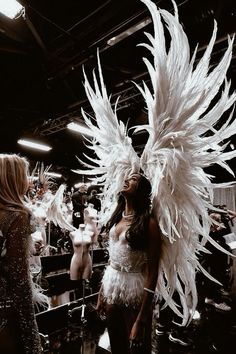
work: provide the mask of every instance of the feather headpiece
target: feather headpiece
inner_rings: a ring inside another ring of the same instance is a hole
[[[186,324],[189,318],[187,299],[192,301],[192,309],[196,308],[197,298],[195,279],[195,273],[198,268],[206,274],[198,262],[198,253],[205,250],[204,245],[207,240],[221,249],[209,236],[211,220],[208,214],[213,198],[213,185],[208,174],[204,173],[204,168],[216,163],[233,174],[226,161],[236,156],[236,151],[224,152],[226,146],[223,141],[236,133],[236,120],[232,120],[232,111],[224,124],[217,131],[216,124],[225,112],[231,108],[236,99],[236,93],[229,94],[230,85],[225,76],[231,60],[233,39],[228,38],[228,47],[218,65],[210,70],[210,59],[218,28],[215,21],[212,37],[200,61],[195,64],[196,48],[191,58],[188,40],[179,21],[176,4],[172,1],[175,11],[174,15],[165,10],[157,9],[156,5],[149,0],[141,0],[148,8],[152,17],[154,28],[154,34],[145,33],[150,44],[142,44],[152,53],[153,63],[144,58],[151,81],[151,89],[144,83],[142,87],[138,86],[146,102],[148,114],[148,124],[136,127],[136,131],[145,129],[150,134],[140,159],[133,148],[131,141],[122,122],[117,122],[116,109],[112,109],[104,83],[99,59],[98,57],[99,82],[94,73],[94,90],[90,85],[85,74],[85,88],[87,96],[95,114],[96,123],[82,111],[84,118],[94,137],[90,148],[97,156],[87,165],[88,169],[77,172],[94,176],[100,175],[98,180],[104,184],[104,198],[103,209],[109,209],[110,200],[120,189],[126,174],[141,169],[152,184],[152,200],[153,212],[159,224],[163,237],[163,248],[160,264],[160,273],[158,278],[157,291],[166,300],[166,304],[183,319],[182,323]],[[179,293],[182,306],[182,313],[172,298],[174,291]],[[168,30],[170,37],[169,50],[166,45],[164,28]],[[223,85],[221,96],[215,104],[211,102],[219,92]],[[199,235],[203,237],[199,242]]]

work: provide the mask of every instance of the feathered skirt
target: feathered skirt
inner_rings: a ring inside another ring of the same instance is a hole
[[[109,265],[106,269],[103,278],[102,283],[103,291],[103,295],[106,300],[108,304],[112,304],[123,305],[135,308],[139,307],[142,301],[144,284],[144,275],[140,272],[129,272],[123,271],[116,269]]]

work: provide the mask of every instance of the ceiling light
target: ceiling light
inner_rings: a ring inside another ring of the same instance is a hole
[[[93,136],[93,135],[90,129],[85,126],[83,126],[79,124],[72,122],[68,124],[67,123],[67,128],[74,131],[78,132],[85,135],[92,136]]]
[[[19,144],[25,146],[30,147],[34,149],[45,151],[48,151],[52,149],[52,148],[46,145],[38,143],[33,142],[28,140],[20,139],[16,142]]]
[[[147,18],[137,24],[131,27],[119,34],[111,38],[107,41],[107,45],[112,46],[118,43],[129,36],[133,34],[141,29],[145,27],[150,23],[151,23],[151,18]]]
[[[57,173],[53,172],[44,172],[45,175],[53,177],[60,178],[62,177],[62,174]]]
[[[0,0],[0,12],[4,14],[6,16],[12,19],[14,19],[19,12],[23,9],[23,6],[20,4],[15,0]]]
[[[84,186],[88,187],[92,184],[89,182],[85,183],[81,182],[77,183],[74,185],[74,188],[78,188],[82,186]]]

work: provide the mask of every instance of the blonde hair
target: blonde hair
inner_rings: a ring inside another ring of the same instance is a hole
[[[0,209],[9,210],[29,210],[24,206],[23,199],[24,195],[28,188],[28,170],[29,164],[26,159],[15,154],[0,154]]]

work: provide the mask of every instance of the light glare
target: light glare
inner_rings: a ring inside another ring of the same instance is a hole
[[[78,188],[82,186],[84,186],[88,187],[92,184],[89,182],[85,183],[81,182],[74,184],[74,188]]]
[[[78,132],[85,135],[92,136],[93,136],[93,135],[90,129],[76,123],[72,122],[67,125],[67,127],[68,129]]]
[[[28,140],[20,139],[16,142],[19,144],[25,146],[30,147],[34,149],[45,151],[50,151],[52,148],[46,145],[33,142]]]
[[[4,14],[6,16],[12,19],[14,19],[19,12],[23,9],[23,8],[24,7],[15,0],[0,0],[0,12]]]

